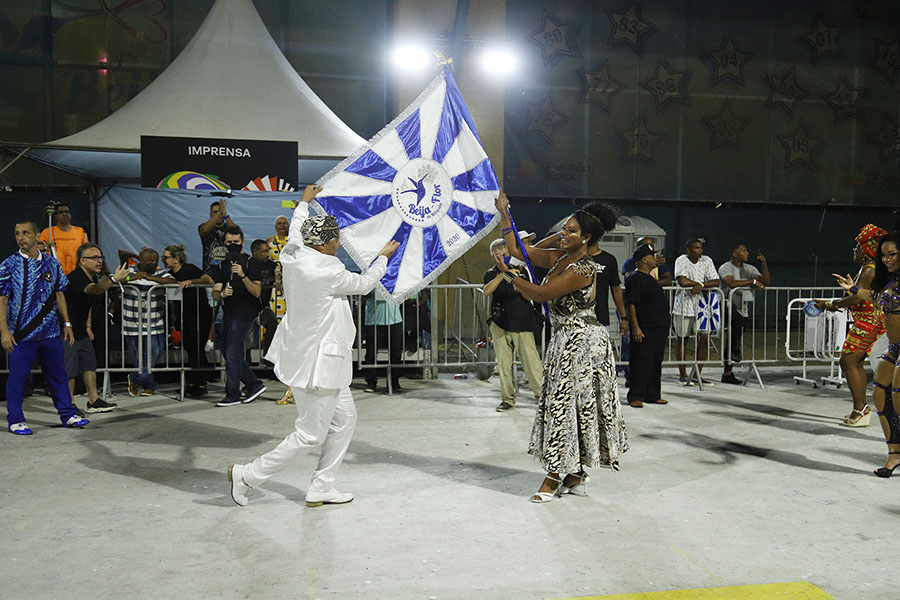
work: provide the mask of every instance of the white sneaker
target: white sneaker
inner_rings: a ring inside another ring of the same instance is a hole
[[[343,493],[334,489],[324,492],[318,492],[308,491],[306,495],[306,507],[318,507],[324,504],[343,504],[351,502],[354,498],[351,493]]]
[[[215,347],[213,341],[211,340],[207,340],[205,344],[205,352],[209,352],[213,351]]]
[[[243,480],[243,469],[244,465],[235,464],[228,467],[228,478],[231,483],[231,496],[234,502],[240,506],[246,506],[249,501],[246,494],[251,488]]]
[[[16,424],[9,425],[8,430],[12,433],[18,435],[30,435],[34,432],[27,426],[25,422],[15,423]]]

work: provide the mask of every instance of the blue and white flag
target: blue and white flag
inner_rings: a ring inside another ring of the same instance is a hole
[[[697,327],[698,331],[709,332],[719,331],[721,325],[721,317],[720,294],[711,292],[703,291],[698,300]]]
[[[500,189],[496,175],[482,145],[470,115],[452,75],[445,71],[436,77],[416,100],[386,127],[317,182],[323,188],[314,202],[317,208],[337,218],[342,244],[357,265],[365,269],[390,239],[402,243],[388,262],[387,273],[376,288],[378,295],[396,305],[438,277],[449,265],[489,232],[499,218],[493,203]]]

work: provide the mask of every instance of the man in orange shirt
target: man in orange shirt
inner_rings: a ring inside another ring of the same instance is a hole
[[[55,215],[56,224],[52,229],[52,245],[50,237],[50,229],[46,228],[41,232],[40,239],[51,248],[51,252],[56,256],[63,270],[67,274],[73,271],[77,265],[76,257],[77,249],[83,244],[89,241],[86,232],[80,227],[71,224],[71,210],[68,204],[62,203],[57,205]]]

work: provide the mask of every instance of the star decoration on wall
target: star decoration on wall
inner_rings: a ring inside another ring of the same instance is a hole
[[[605,9],[612,26],[612,30],[608,42],[610,44],[625,43],[637,53],[641,52],[644,39],[655,30],[655,24],[642,18],[639,4],[635,2],[630,2],[620,11],[615,11],[611,9]]]
[[[875,57],[869,66],[882,72],[888,80],[891,85],[893,85],[897,70],[900,69],[900,50],[898,50],[898,37],[892,42],[884,42],[877,38],[874,39],[875,53]]]
[[[577,44],[577,37],[580,26],[576,23],[568,23],[559,21],[554,14],[544,10],[542,16],[540,28],[526,38],[541,48],[544,66],[554,63],[566,56],[580,58],[581,54]]]
[[[845,119],[858,119],[859,115],[860,101],[865,92],[864,88],[851,88],[845,76],[841,76],[835,89],[831,94],[823,96],[824,101],[833,109],[833,123],[836,125]]]
[[[881,123],[878,130],[865,140],[876,146],[879,150],[881,161],[883,162],[894,153],[900,154],[900,126],[886,112],[882,117]]]
[[[796,68],[792,67],[779,77],[772,73],[766,73],[769,79],[772,87],[767,103],[772,106],[782,108],[789,116],[793,116],[793,109],[796,103],[808,96],[808,92],[803,88],[800,85],[796,75]]]
[[[631,129],[625,130],[616,130],[617,135],[625,144],[624,160],[628,160],[641,159],[653,166],[655,159],[655,148],[665,139],[665,135],[651,131],[643,118],[639,118]]]
[[[535,133],[542,137],[547,144],[553,145],[556,130],[564,123],[568,121],[569,117],[557,109],[551,93],[549,94],[536,104],[525,103],[525,110],[529,117],[529,121],[524,131],[526,133]]]
[[[816,25],[813,29],[799,37],[800,41],[807,44],[810,48],[811,52],[811,59],[814,65],[824,58],[829,56],[840,57],[841,55],[838,44],[843,27],[830,27],[819,18]]]
[[[703,118],[704,124],[708,127],[712,134],[710,145],[710,151],[716,148],[728,146],[740,152],[740,140],[739,135],[750,121],[736,116],[731,107],[729,99],[726,98],[717,114],[712,116]]]
[[[650,92],[654,99],[657,112],[661,111],[671,103],[688,104],[686,85],[691,72],[687,70],[675,70],[662,59],[658,59],[655,73],[652,77],[640,82],[640,86]]]
[[[785,157],[784,166],[787,168],[796,163],[801,163],[807,166],[811,165],[811,151],[818,144],[820,139],[810,136],[802,119],[791,134],[787,135],[779,135],[778,137],[785,149]]]
[[[584,85],[581,103],[595,103],[599,105],[608,113],[611,111],[611,102],[614,96],[624,88],[610,73],[608,61],[605,60],[592,70],[578,70]]]
[[[704,53],[716,66],[713,83],[718,83],[725,79],[731,79],[741,85],[745,84],[742,69],[742,68],[753,56],[754,52],[743,52],[737,49],[731,36],[727,36],[723,41],[721,47],[715,50],[704,50]]]

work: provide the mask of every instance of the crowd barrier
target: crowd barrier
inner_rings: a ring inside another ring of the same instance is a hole
[[[760,366],[795,365],[802,371],[794,378],[796,383],[840,385],[844,382],[837,367],[840,345],[848,323],[844,312],[809,316],[803,308],[809,299],[836,299],[843,293],[838,287],[770,287],[753,291],[743,329],[740,362],[732,347],[737,329],[733,307],[744,290],[709,288],[703,293],[706,310],[684,341],[684,356],[678,357],[677,348],[681,342],[670,327],[663,367],[683,366],[688,379],[700,389],[712,380],[699,376],[704,368],[718,379],[724,362],[734,363],[735,372],[744,371],[744,384],[752,379],[764,389]],[[354,367],[365,377],[382,375],[391,393],[395,372],[433,378],[442,370],[488,378],[495,366],[489,331],[490,303],[476,283],[432,284],[399,307],[399,318],[383,308],[379,311],[374,297],[349,297],[358,332],[353,350]],[[95,341],[103,398],[110,392],[112,374],[133,372],[151,364],[150,373],[178,372],[177,399],[184,399],[186,375],[192,368],[183,343],[191,339],[184,326],[204,322],[200,314],[185,315],[184,292],[206,294],[212,285],[195,285],[182,292],[175,283],[141,287],[128,284],[108,291],[103,303],[116,315],[112,322],[103,319],[104,327],[94,335],[102,337]],[[161,313],[165,344],[154,364],[152,338],[146,335],[128,336],[122,325],[122,313],[115,305],[131,298],[140,306],[136,325],[142,332],[150,324],[152,307],[156,301]],[[244,344],[251,368],[270,368],[263,358],[270,333],[257,322]],[[203,351],[208,364],[203,370],[222,377],[224,361],[219,342],[221,336],[218,324],[211,332],[212,350]],[[622,348],[617,323],[612,323],[610,337],[619,358]],[[809,367],[827,367],[830,373],[816,381],[809,376]],[[536,335],[542,357],[549,328],[545,321],[544,330]],[[664,287],[671,309],[680,286]],[[177,345],[169,334],[175,329],[182,334],[182,343]],[[366,317],[368,301],[370,313],[382,316],[374,324]],[[210,333],[196,331],[203,344]],[[210,322],[217,309],[210,300]],[[129,342],[137,349],[134,353],[128,351]],[[619,359],[620,368],[628,363]],[[203,309],[195,303],[194,311]]]

